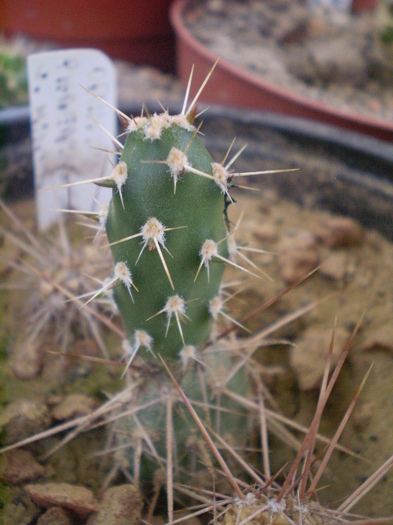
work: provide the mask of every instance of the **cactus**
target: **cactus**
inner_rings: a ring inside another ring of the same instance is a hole
[[[121,151],[120,159],[110,176],[90,180],[99,185],[112,188],[112,198],[108,208],[100,217],[100,230],[105,228],[114,259],[113,277],[93,297],[111,289],[123,320],[128,340],[124,346],[129,355],[128,367],[139,350],[143,349],[145,358],[150,359],[160,353],[166,360],[175,361],[184,358],[184,349],[195,349],[194,358],[209,338],[213,322],[223,310],[223,303],[219,294],[221,279],[227,263],[252,275],[252,272],[236,263],[236,245],[225,223],[229,225],[226,215],[226,203],[231,202],[229,191],[235,178],[248,174],[231,172],[230,167],[242,150],[226,163],[227,153],[223,164],[214,161],[198,136],[199,129],[194,126],[197,99],[204,85],[186,111],[187,96],[181,114],[172,116],[168,112],[131,118],[116,110],[126,127],[127,138],[123,147],[114,137],[114,141]]]
[[[184,347],[191,345],[198,349],[208,340],[213,319],[209,312],[209,302],[217,295],[225,266],[221,261],[226,255],[226,235],[223,219],[223,193],[213,179],[213,160],[196,135],[196,131],[185,116],[170,117],[166,112],[133,121],[119,163],[114,170],[113,179],[114,190],[107,217],[106,230],[115,262],[114,273],[119,284],[114,289],[114,296],[123,319],[129,341],[135,347],[151,348],[170,359],[176,359]],[[201,256],[205,257],[205,270],[201,269]]]
[[[247,408],[242,407],[221,389],[227,389],[243,400],[249,394],[252,381],[246,366],[247,359],[240,360],[227,344],[211,344],[212,325],[221,318],[244,329],[242,325],[225,312],[225,300],[220,289],[222,275],[227,264],[257,277],[261,276],[238,264],[236,259],[240,249],[233,238],[238,225],[230,232],[227,208],[232,201],[229,191],[237,177],[262,173],[235,173],[230,168],[243,149],[228,160],[230,148],[222,163],[215,162],[198,137],[199,129],[194,126],[197,99],[211,72],[187,109],[187,94],[181,113],[173,116],[166,111],[151,116],[148,112],[132,119],[113,107],[126,127],[126,138],[124,146],[113,136],[120,158],[110,175],[85,181],[112,188],[112,198],[108,207],[103,206],[100,213],[87,214],[98,222],[98,233],[105,229],[114,260],[112,276],[101,288],[92,293],[88,302],[108,292],[112,293],[122,318],[126,333],[123,343],[128,383],[131,387],[128,403],[135,409],[130,417],[122,417],[115,426],[116,444],[127,448],[125,457],[134,468],[134,476],[138,478],[142,464],[147,465],[152,455],[157,464],[174,443],[168,444],[165,429],[173,424],[178,460],[174,468],[181,480],[185,470],[189,481],[200,474],[201,464],[206,464],[206,452],[199,439],[195,441],[190,437],[190,416],[181,404],[158,357],[167,363],[194,404],[201,419],[238,446],[246,447],[254,416],[250,417]],[[148,454],[141,455],[142,441]],[[210,345],[207,352],[201,352],[208,341]],[[208,487],[212,482],[204,475]],[[240,365],[234,370],[235,360]]]

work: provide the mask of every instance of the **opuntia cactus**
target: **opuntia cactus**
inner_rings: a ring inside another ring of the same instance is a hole
[[[130,389],[126,389],[124,397],[132,408],[118,415],[119,422],[114,425],[115,448],[120,446],[129,465],[133,465],[133,477],[138,480],[142,465],[149,465],[149,456],[162,465],[161,458],[176,446],[174,469],[183,481],[196,479],[201,472],[207,487],[211,486],[210,477],[206,475],[206,445],[189,431],[193,423],[158,356],[168,364],[202,420],[236,447],[243,449],[250,440],[249,435],[256,414],[250,415],[247,401],[253,374],[259,375],[260,369],[255,363],[251,372],[247,365],[250,357],[231,347],[227,341],[213,343],[211,335],[212,326],[221,317],[242,329],[247,329],[225,312],[227,298],[220,288],[223,271],[228,264],[255,276],[261,277],[237,263],[237,257],[257,268],[241,251],[234,238],[238,224],[230,230],[227,209],[232,200],[229,191],[237,177],[267,172],[236,173],[230,168],[243,148],[229,160],[230,147],[222,163],[214,161],[198,136],[199,128],[195,127],[196,104],[204,83],[187,110],[187,96],[180,114],[172,116],[167,112],[131,118],[114,108],[126,128],[126,138],[124,146],[113,136],[120,158],[110,175],[67,185],[91,182],[112,188],[112,200],[98,212],[81,212],[98,221],[98,234],[105,229],[114,259],[112,275],[97,291],[77,298],[90,296],[87,303],[107,292],[112,292],[127,333],[122,346],[127,358],[123,376],[128,369],[127,379]],[[204,349],[209,339],[210,346]]]
[[[153,348],[166,358],[175,359],[183,348],[190,345],[198,349],[205,343],[209,336],[213,319],[209,311],[209,303],[218,293],[224,268],[223,259],[227,256],[226,237],[223,216],[224,199],[214,162],[199,138],[187,115],[170,116],[165,112],[159,115],[138,118],[131,121],[128,127],[129,132],[120,160],[113,173],[113,195],[107,216],[106,229],[115,262],[114,272],[119,285],[114,288],[114,295],[125,325],[128,338],[133,347]]]
[[[145,349],[145,358],[160,353],[168,361],[184,356],[184,348],[195,350],[195,355],[209,338],[212,324],[220,312],[219,288],[226,263],[244,269],[235,262],[236,250],[225,225],[226,202],[231,202],[229,191],[233,178],[244,174],[233,174],[228,170],[238,155],[224,165],[214,161],[198,136],[199,129],[193,125],[196,111],[196,98],[186,111],[186,103],[181,114],[171,116],[168,112],[131,118],[117,111],[126,127],[127,136],[124,147],[116,141],[121,150],[121,157],[110,176],[93,180],[98,184],[113,188],[113,195],[108,209],[100,218],[101,228],[105,228],[114,258],[113,278],[103,289],[113,288],[114,296],[125,326],[128,340],[125,347],[130,355],[129,366],[139,349]]]

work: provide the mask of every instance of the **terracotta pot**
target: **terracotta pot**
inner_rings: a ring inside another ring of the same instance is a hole
[[[147,1],[135,0],[70,0],[63,2],[56,0],[1,0],[0,5],[0,27],[7,35],[22,34],[37,40],[52,41],[66,47],[96,47],[106,52],[112,57],[125,59],[138,64],[150,64],[165,70],[171,70],[174,63],[174,42],[168,12],[172,0],[151,0]]]
[[[201,99],[207,102],[242,107],[255,108],[315,120],[373,136],[383,140],[393,142],[393,124],[391,123],[344,112],[323,104],[315,102],[263,81],[259,78],[229,63],[221,58],[216,67],[215,71],[203,91]],[[187,83],[192,65],[195,65],[193,86],[199,86],[217,59],[215,55],[200,42],[188,31],[183,22],[183,14],[186,4],[186,0],[175,0],[171,8],[171,21],[174,28],[176,37],[177,71],[184,84]],[[196,95],[193,89],[191,95]]]
[[[377,8],[378,0],[353,0],[352,3],[352,12],[355,13],[360,13],[366,11],[373,11]]]

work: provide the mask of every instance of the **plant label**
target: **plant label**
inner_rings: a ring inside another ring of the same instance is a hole
[[[57,220],[61,209],[77,209],[91,212],[110,199],[110,190],[98,187],[92,195],[91,185],[85,184],[70,186],[64,186],[88,179],[103,177],[112,170],[110,162],[115,163],[114,155],[99,150],[114,151],[110,135],[116,135],[117,118],[114,111],[97,98],[94,93],[115,107],[117,90],[115,69],[111,60],[103,52],[93,49],[68,49],[29,55],[27,63],[29,88],[30,112],[33,148],[34,179],[37,222],[39,229],[44,230]]]

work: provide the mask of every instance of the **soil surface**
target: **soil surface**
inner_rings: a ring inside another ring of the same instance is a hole
[[[273,332],[268,339],[269,344],[260,348],[258,357],[266,366],[265,382],[272,392],[282,412],[296,422],[309,425],[314,411],[328,350],[335,325],[334,364],[358,322],[362,322],[343,371],[330,399],[320,431],[328,436],[332,436],[370,365],[375,363],[364,390],[340,442],[365,460],[342,453],[334,454],[329,464],[326,486],[319,495],[321,501],[333,502],[346,497],[392,453],[393,414],[392,409],[393,339],[392,324],[393,284],[391,278],[393,267],[393,245],[377,232],[365,229],[355,220],[325,212],[305,209],[278,196],[274,190],[268,190],[260,197],[235,196],[239,202],[230,214],[234,222],[246,210],[235,237],[246,247],[266,250],[266,253],[242,251],[260,270],[250,267],[244,259],[240,262],[263,277],[242,280],[241,291],[230,303],[231,316],[240,319],[318,266],[319,270],[302,284],[261,315],[246,323],[253,334],[315,301],[315,307],[307,314]],[[21,304],[30,298],[25,291],[8,294],[2,313],[3,354],[1,427],[8,443],[61,421],[92,412],[103,392],[118,389],[117,370],[76,360],[68,361],[40,351],[39,366],[26,379],[18,373],[24,350],[18,349],[19,366],[15,367],[15,341],[23,336],[21,321],[15,314]],[[43,462],[42,456],[60,441],[60,436],[28,448],[33,456],[21,460],[16,451],[1,458],[0,478],[20,492],[25,483],[35,481],[43,484],[44,499],[52,497],[45,489],[54,482],[75,485],[87,486],[97,494],[110,469],[108,459],[98,467],[96,456],[84,457],[85,446],[93,451],[102,448],[104,435],[93,431],[82,436]],[[388,475],[356,511],[378,517],[393,513],[392,501],[393,475]],[[270,456],[272,471],[277,471],[294,456],[284,446],[272,439]],[[85,339],[83,344],[73,341],[68,351],[74,354],[101,356],[94,342]],[[19,258],[18,250],[9,241],[3,247],[3,260]],[[44,348],[57,352],[56,333],[49,334]],[[25,203],[15,208],[28,219],[33,208]],[[16,281],[6,264],[1,273],[8,283]],[[229,269],[226,275],[227,280],[239,279],[239,273]],[[91,477],[92,469],[95,473],[93,484]],[[112,339],[117,351],[120,346]]]
[[[271,333],[271,345],[259,348],[258,357],[266,366],[265,382],[272,392],[282,412],[298,423],[309,424],[314,412],[327,352],[335,325],[334,360],[345,345],[358,322],[362,321],[346,363],[326,409],[320,432],[332,436],[370,365],[375,365],[340,442],[367,461],[344,453],[335,453],[329,463],[327,476],[320,484],[319,499],[333,504],[347,497],[392,454],[393,428],[392,398],[393,350],[392,310],[393,298],[393,244],[378,232],[366,229],[354,219],[321,210],[315,200],[300,206],[284,198],[278,188],[262,180],[264,192],[258,193],[236,190],[236,207],[231,207],[230,217],[234,223],[245,210],[236,238],[245,248],[265,249],[266,253],[243,251],[261,270],[248,266],[251,271],[268,274],[272,280],[266,277],[242,280],[241,291],[230,303],[231,315],[238,320],[285,289],[293,282],[318,266],[319,270],[300,286],[283,297],[278,303],[246,324],[254,333],[315,301],[319,303],[309,313]],[[121,388],[119,377],[122,367],[113,369],[78,359],[62,359],[48,352],[60,350],[54,333],[49,333],[44,347],[31,354],[30,347],[18,348],[19,364],[25,356],[29,364],[29,378],[20,377],[22,367],[15,368],[16,340],[24,340],[24,321],[14,313],[31,298],[25,291],[17,290],[6,295],[2,292],[0,318],[0,386],[0,435],[4,445],[8,431],[10,441],[21,438],[21,430],[36,432],[74,417],[90,413],[103,400]],[[108,494],[100,499],[100,487],[111,471],[111,458],[86,454],[103,448],[106,438],[104,429],[97,429],[91,433],[83,434],[45,460],[46,453],[61,442],[63,434],[0,458],[0,476],[7,512],[21,512],[32,521],[43,512],[42,502],[49,506],[56,500],[56,507],[49,508],[45,513],[53,512],[52,524],[66,519],[71,505],[83,515],[112,497]],[[124,99],[131,97],[141,99],[148,89],[146,83],[155,86],[158,99],[165,100],[165,94],[181,88],[171,77],[163,77],[155,70],[134,68],[129,82],[124,82]],[[393,514],[393,474],[388,474],[353,511],[378,518]],[[238,159],[236,169],[248,170],[288,166],[288,147],[279,141],[276,152],[261,135],[261,147],[253,165]],[[0,280],[7,285],[20,279],[9,265],[21,262],[21,249],[1,238]],[[301,174],[294,184],[305,188],[309,184],[324,186],[321,167],[316,167],[311,159],[310,173],[305,168],[297,151],[295,162]],[[270,458],[272,471],[276,472],[293,459],[293,454],[272,438]],[[94,341],[85,337],[82,341],[71,340],[69,351],[76,355],[103,357]],[[14,210],[28,227],[32,228],[33,216],[32,202],[22,201],[13,204]],[[121,351],[118,337],[112,335],[108,342],[116,359]],[[74,491],[74,486],[90,489],[82,506]],[[44,494],[37,494],[29,484],[39,482]],[[238,272],[230,271],[225,275],[228,280],[240,278]],[[334,192],[339,196],[341,190],[338,184]],[[328,178],[334,180],[335,175],[329,171]],[[215,122],[216,126],[222,130],[222,122]],[[272,160],[264,167],[265,157]],[[130,486],[122,485],[128,494]],[[278,155],[284,166],[278,165]],[[103,258],[100,250],[97,260]],[[239,331],[238,337],[247,336]]]
[[[193,35],[215,54],[232,64],[259,77],[263,81],[311,100],[320,102],[345,112],[358,114],[368,117],[393,121],[393,89],[392,44],[384,40],[386,19],[379,13],[356,15],[340,12],[333,8],[312,7],[304,0],[261,1],[257,0],[205,0],[204,2],[190,3],[183,17],[186,25]]]

